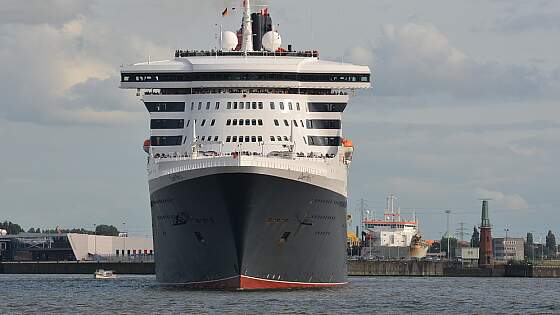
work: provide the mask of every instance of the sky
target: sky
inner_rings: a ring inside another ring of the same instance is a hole
[[[295,49],[319,49],[322,58],[371,66],[374,80],[373,89],[356,92],[344,114],[343,135],[353,140],[356,149],[349,177],[349,212],[353,214],[352,226],[357,224],[359,199],[363,198],[373,216],[381,216],[388,193],[396,193],[403,216],[410,217],[415,210],[425,238],[439,238],[446,230],[445,210],[449,208],[452,234],[464,223],[466,240],[480,221],[480,198],[490,198],[490,213],[495,235],[502,235],[507,227],[510,236],[522,236],[533,230],[536,240],[549,229],[559,233],[560,123],[560,1],[485,0],[457,1],[372,0],[324,1],[268,0],[254,4],[267,4],[285,44],[292,44]],[[236,13],[222,19],[220,12],[226,7],[239,7],[240,0],[118,0],[3,0],[0,9],[0,105],[0,136],[4,144],[0,158],[0,220],[7,219],[28,227],[91,227],[95,224],[111,224],[137,235],[151,235],[151,228],[143,141],[149,134],[147,112],[132,90],[118,90],[120,65],[171,58],[175,49],[210,49],[216,47],[216,24],[223,24],[225,30],[236,30],[241,22]]]

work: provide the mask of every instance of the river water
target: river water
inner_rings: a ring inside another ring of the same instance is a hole
[[[553,314],[560,313],[560,280],[553,279],[503,278],[373,277],[352,277],[350,285],[340,288],[306,290],[241,292],[223,291],[192,291],[166,288],[158,285],[154,276],[130,276],[122,275],[113,280],[95,280],[90,275],[0,275],[0,314],[63,313],[102,314],[146,314],[150,313],[167,314],[349,314],[402,314],[406,313],[425,314],[440,313],[444,314],[473,313],[482,314],[499,313],[506,314],[548,313]]]

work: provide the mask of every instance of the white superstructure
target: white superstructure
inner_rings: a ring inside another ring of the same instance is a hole
[[[416,218],[408,221],[401,219],[400,209],[395,207],[396,199],[395,195],[391,194],[387,198],[387,207],[385,211],[383,220],[366,220],[364,224],[371,242],[368,241],[368,245],[373,246],[387,246],[394,247],[398,246],[403,247],[410,245],[414,235],[418,234],[418,222]]]
[[[320,60],[317,51],[300,52],[281,50],[270,52],[265,50],[255,51],[250,47],[253,37],[246,34],[251,26],[248,0],[243,19],[241,51],[176,51],[174,59],[141,63],[121,67],[121,88],[136,89],[150,114],[150,140],[145,143],[145,148],[150,155],[148,170],[151,179],[177,171],[223,165],[252,166],[257,165],[266,167],[300,171],[305,178],[314,174],[328,177],[338,182],[336,191],[346,195],[346,170],[351,158],[351,143],[344,141],[341,126],[342,114],[349,100],[348,91],[371,87],[369,67]]]

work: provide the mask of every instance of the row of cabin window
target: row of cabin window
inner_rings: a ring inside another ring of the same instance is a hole
[[[246,142],[263,142],[263,140],[262,136],[227,136],[226,138],[226,142],[237,142],[241,143]]]
[[[226,109],[232,109],[264,109],[263,102],[227,102]],[[281,110],[285,110],[286,108],[289,110],[294,110],[294,106],[292,102],[287,102],[287,108],[284,102],[279,102],[277,107]],[[202,110],[204,106],[205,110],[210,110],[212,106],[211,107],[211,102],[206,102],[205,106],[204,105],[203,102],[198,102],[197,109]],[[296,101],[295,106],[295,110],[300,111],[301,109],[300,103]],[[270,102],[270,109],[275,111],[276,107],[275,102]],[[220,102],[215,102],[214,109],[219,111],[220,106]],[[195,102],[191,102],[191,111],[195,110]]]
[[[312,73],[260,72],[185,72],[181,73],[121,73],[121,82],[181,82],[185,81],[189,82],[196,81],[289,81],[312,82],[371,82],[370,74],[343,73]]]
[[[208,142],[212,141],[216,142],[219,141],[219,136],[203,136],[198,139],[201,141],[208,141]]]
[[[294,126],[297,127],[304,127],[304,125],[303,120],[300,120],[300,125],[297,124],[299,123],[295,120],[292,120]],[[289,121],[285,119],[284,118],[283,122],[286,127],[290,126]],[[278,119],[274,119],[274,125],[276,126],[280,126],[280,124]]]
[[[263,126],[263,122],[262,119],[244,119],[227,119],[226,124],[226,126],[231,126],[229,125],[237,126],[237,125],[241,126],[245,125],[247,126],[251,125],[256,126]]]
[[[183,112],[185,109],[185,103],[179,102],[146,102],[145,105],[149,112]],[[347,104],[345,103],[321,103],[312,102],[308,103],[309,112],[343,112]],[[249,108],[258,109],[263,109],[263,102],[227,102],[227,108],[240,109]],[[279,102],[279,109],[284,111],[285,107],[284,102]],[[270,110],[275,110],[276,106],[275,102],[270,102]],[[287,103],[288,110],[293,110],[293,105],[292,101]],[[206,102],[205,109],[210,110],[211,106],[211,102]],[[214,109],[218,110],[220,107],[220,102],[215,102]],[[198,102],[198,110],[201,110],[203,106],[203,102]],[[296,102],[296,110],[300,110],[299,102]],[[191,110],[194,110],[195,103],[191,102]]]
[[[186,127],[189,127],[190,123],[190,120],[187,121],[186,126],[183,119],[152,119],[150,123],[150,128],[153,129],[182,129]],[[199,124],[202,128],[206,123],[206,119],[202,119]],[[215,119],[210,120],[210,126],[214,126],[215,124]]]

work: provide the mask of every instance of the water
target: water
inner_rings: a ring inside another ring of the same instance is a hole
[[[501,278],[436,278],[388,277],[350,278],[351,284],[341,288],[306,290],[245,292],[219,291],[192,291],[164,288],[158,285],[153,276],[120,276],[114,280],[95,280],[90,275],[0,275],[0,314],[63,313],[107,314],[144,314],[148,313],[169,314],[185,313],[190,314],[335,314],[410,313],[421,314],[440,313],[444,314],[471,313],[485,314],[494,313],[560,313],[560,301],[557,296],[560,291],[560,280],[553,279]]]

